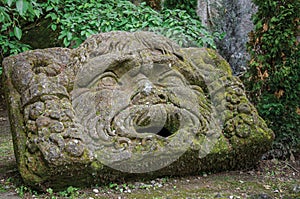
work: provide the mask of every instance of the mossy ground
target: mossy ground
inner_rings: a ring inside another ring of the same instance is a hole
[[[50,187],[45,193],[38,193],[22,183],[21,178],[17,171],[13,150],[12,140],[9,128],[9,125],[3,99],[0,92],[0,199],[5,198],[11,199],[18,198],[79,198],[87,199],[108,198],[136,198],[140,199],[145,198],[201,198],[207,199],[212,198],[250,198],[254,199],[259,198],[282,198],[291,199],[300,198],[300,160],[299,156],[295,156],[295,161],[287,161],[269,160],[261,161],[255,169],[244,171],[231,171],[215,174],[206,174],[200,173],[196,176],[179,177],[168,177],[157,179],[150,181],[141,180],[137,182],[127,181],[118,184],[112,183],[104,185],[78,189],[70,187],[64,191],[54,193]]]

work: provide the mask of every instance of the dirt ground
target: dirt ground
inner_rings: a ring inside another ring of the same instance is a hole
[[[7,116],[7,112],[3,96],[2,87],[0,83],[0,199],[33,198],[47,198],[51,199],[62,198],[81,198],[86,199],[109,198],[139,198],[169,198],[201,198],[205,199],[212,198],[218,198],[241,199],[245,198],[252,199],[300,199],[300,160],[299,155],[295,155],[295,161],[271,160],[263,160],[254,168],[250,170],[240,171],[230,171],[214,174],[204,173],[200,173],[196,176],[180,177],[167,177],[156,179],[149,181],[125,182],[117,184],[113,182],[105,185],[97,185],[87,188],[80,188],[69,187],[67,190],[54,193],[50,187],[45,193],[40,193],[23,184],[17,168],[13,152],[12,138],[10,132],[9,120]]]

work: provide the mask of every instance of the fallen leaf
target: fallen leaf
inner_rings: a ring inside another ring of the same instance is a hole
[[[267,70],[265,71],[264,72],[262,76],[264,78],[268,78],[269,76]]]
[[[280,90],[275,92],[275,95],[278,99],[283,96],[284,92],[284,90],[280,89]]]
[[[266,32],[268,29],[268,24],[265,23],[263,26],[263,32]]]

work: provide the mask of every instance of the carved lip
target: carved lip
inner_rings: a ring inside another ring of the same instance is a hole
[[[178,110],[174,111],[170,111],[166,110],[166,112],[162,111],[163,116],[162,121],[154,121],[153,123],[153,117],[157,117],[157,114],[153,115],[151,115],[151,110],[147,109],[149,110],[146,110],[141,114],[133,118],[134,126],[135,129],[137,133],[152,133],[163,137],[167,137],[170,136],[176,132],[177,132],[180,126],[181,116],[180,112]]]
[[[176,133],[181,127],[185,126],[187,121],[197,127],[197,121],[195,121],[195,115],[192,113],[184,109],[178,107],[173,104],[156,104],[148,105],[142,104],[144,105],[133,105],[128,107],[120,112],[112,118],[111,123],[111,127],[114,132],[118,135],[122,137],[137,138],[143,138],[150,135],[155,135],[166,138]],[[184,115],[189,114],[189,117]]]

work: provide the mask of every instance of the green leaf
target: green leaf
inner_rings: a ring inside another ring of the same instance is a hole
[[[51,28],[54,32],[57,28],[57,25],[56,24],[52,24],[51,27]]]
[[[16,39],[20,40],[22,36],[22,31],[19,27],[15,26],[14,29],[14,35],[18,38]]]
[[[28,8],[28,2],[24,0],[18,0],[16,3],[16,8],[19,14],[22,16],[25,14]]]
[[[35,16],[39,18],[41,13],[41,11],[39,10],[34,10],[34,12]]]
[[[88,29],[86,33],[85,34],[85,35],[87,38],[92,35],[96,33],[89,29]]]
[[[10,8],[13,2],[13,0],[7,0],[7,3]]]
[[[67,32],[67,39],[70,40],[72,39],[72,32]]]
[[[64,38],[63,43],[65,47],[68,47],[70,45],[70,41],[66,38]]]
[[[273,22],[278,22],[280,20],[278,18],[274,16],[275,17],[272,17],[270,21]]]
[[[53,21],[57,19],[58,18],[56,14],[55,13],[51,13],[47,15],[46,15],[45,19],[46,18],[52,17],[51,18]]]
[[[53,10],[53,6],[47,6],[46,8],[46,12],[49,12],[47,11]]]

